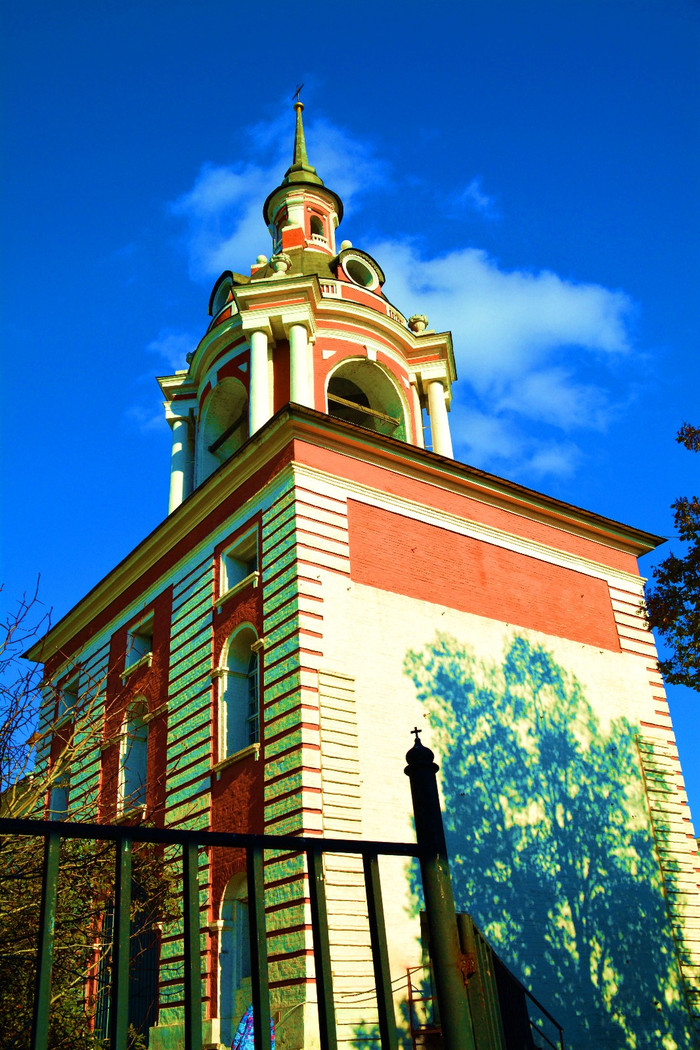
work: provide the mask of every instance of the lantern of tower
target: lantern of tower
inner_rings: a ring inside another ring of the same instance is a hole
[[[189,360],[189,369],[159,380],[173,437],[170,496],[171,511],[250,439],[289,401],[382,434],[451,457],[452,447],[448,415],[452,382],[456,377],[450,333],[433,333],[421,314],[408,319],[384,296],[384,271],[370,255],[345,240],[337,247],[336,230],[344,215],[340,197],[327,187],[308,160],[302,117],[303,104],[297,100],[293,160],[279,186],[266,198],[262,212],[273,242],[270,257],[260,254],[247,275],[225,270],[214,284],[209,304],[210,326]]]

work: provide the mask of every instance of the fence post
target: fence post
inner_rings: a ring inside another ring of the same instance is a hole
[[[444,1050],[475,1050],[475,1041],[465,982],[450,872],[436,777],[438,769],[433,753],[421,743],[416,729],[415,743],[406,756],[407,764],[405,771],[410,781],[416,831],[417,844],[421,847],[420,862],[432,961],[441,1023]]]

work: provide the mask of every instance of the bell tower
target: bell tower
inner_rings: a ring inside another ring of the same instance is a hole
[[[293,162],[262,208],[273,246],[242,273],[226,269],[211,290],[208,328],[181,372],[159,379],[173,439],[169,515],[29,652],[45,664],[47,689],[36,769],[61,774],[45,804],[62,816],[211,831],[402,842],[414,835],[403,775],[406,733],[422,725],[439,763],[457,908],[469,912],[511,972],[527,983],[577,1047],[689,1046],[697,995],[700,864],[654,646],[642,613],[643,587],[636,561],[661,539],[453,459],[448,411],[455,370],[450,333],[431,331],[423,315],[405,316],[385,297],[382,267],[368,252],[336,237],[344,206],[308,161],[300,101],[296,103]],[[214,845],[199,855],[203,1025],[207,1050],[226,1050],[252,999],[245,859],[226,845]],[[280,1050],[318,1049],[318,997],[310,921],[310,870],[301,854],[275,852],[264,863],[269,998]],[[328,853],[323,870],[338,1050],[368,1045],[378,1017],[364,867],[359,855]],[[406,974],[423,972],[420,907],[410,867],[398,854],[381,864],[391,983],[399,1007],[407,995]],[[141,1028],[151,1050],[184,1045],[183,928],[175,922],[158,931],[159,991]],[[91,703],[68,776],[61,764],[68,717],[84,695]]]
[[[425,316],[407,318],[389,302],[383,291],[384,274],[376,260],[346,239],[336,245],[336,230],[343,217],[343,202],[322,180],[308,160],[301,102],[296,100],[293,160],[279,186],[268,195],[262,210],[272,241],[272,255],[259,255],[247,275],[225,270],[214,285],[209,304],[210,326],[189,360],[189,369],[159,379],[173,436],[169,508],[171,512],[289,402],[312,409],[451,458],[452,446],[448,414],[455,368],[450,334],[430,331]]]

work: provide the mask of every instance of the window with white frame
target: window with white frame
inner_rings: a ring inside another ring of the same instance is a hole
[[[259,741],[260,702],[259,697],[259,657],[257,647],[253,649],[258,637],[251,625],[244,625],[229,640],[225,651],[223,665],[220,672],[219,734],[220,746],[219,761],[227,758]]]
[[[145,701],[137,700],[128,707],[122,726],[120,745],[119,778],[119,809],[122,813],[146,805],[147,776],[148,768],[148,727],[146,719],[147,709]]]
[[[58,701],[57,718],[60,719],[73,713],[78,703],[79,687],[79,676],[76,675],[60,688]]]
[[[221,555],[220,568],[220,596],[225,597],[251,583],[256,587],[259,579],[258,562],[258,534],[257,529],[252,529],[239,539]]]
[[[137,666],[147,662],[150,658],[153,650],[154,618],[152,613],[128,630],[125,666],[125,670],[129,671]]]

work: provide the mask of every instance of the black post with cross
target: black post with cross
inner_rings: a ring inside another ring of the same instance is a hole
[[[467,993],[465,960],[461,950],[436,775],[438,768],[432,751],[422,744],[419,737],[420,729],[414,728],[415,743],[406,756],[407,764],[405,771],[410,781],[417,841],[421,849],[420,862],[430,945],[444,1050],[475,1050],[475,1040]]]

